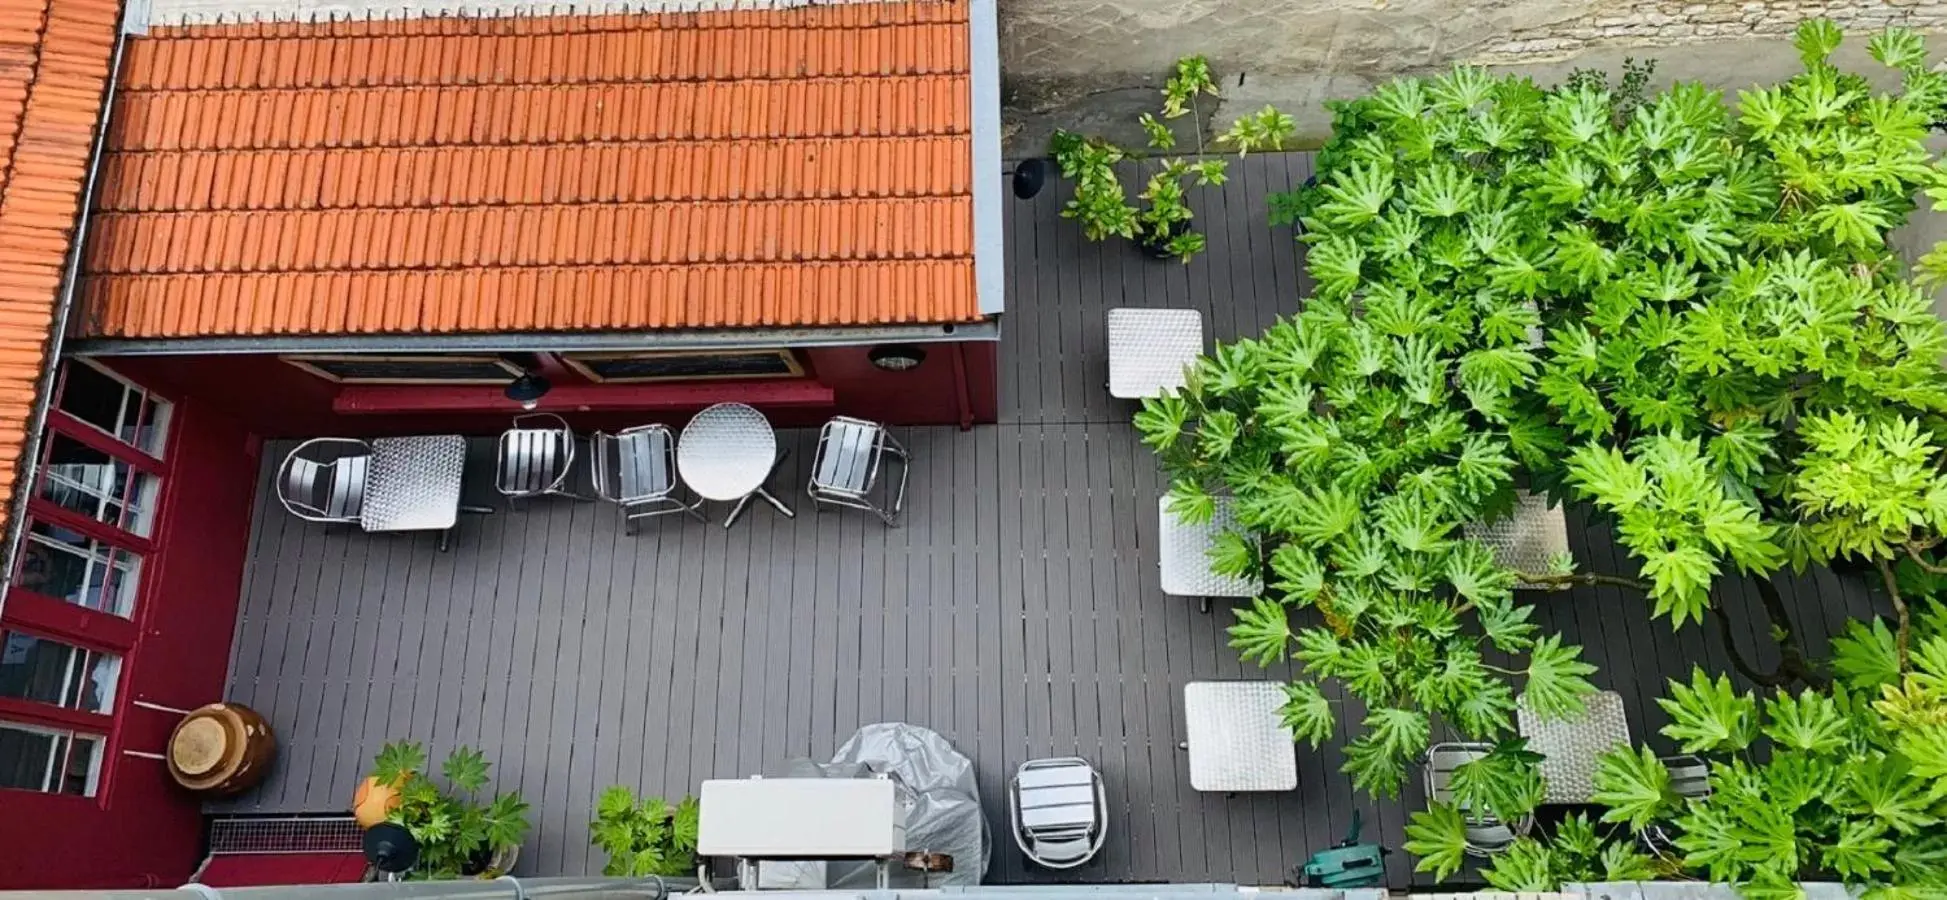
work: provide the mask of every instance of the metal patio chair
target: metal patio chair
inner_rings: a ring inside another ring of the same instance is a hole
[[[818,503],[866,510],[875,513],[889,526],[894,526],[903,506],[910,468],[910,456],[881,423],[843,416],[831,419],[822,427],[807,493]],[[899,469],[897,485],[887,482],[885,493],[889,494],[889,503],[883,504],[874,500],[887,462],[897,462]]]
[[[1031,760],[1021,765],[1009,785],[1008,794],[1011,828],[1017,845],[1030,861],[1049,869],[1071,869],[1085,864],[1099,852],[1106,838],[1107,803],[1102,776],[1081,757]]]
[[[504,432],[499,439],[496,478],[496,489],[511,500],[556,495],[584,499],[568,488],[575,462],[576,436],[564,419],[555,414],[539,413],[514,417],[512,428]]]
[[[278,499],[291,514],[308,521],[327,523],[354,523],[359,521],[364,502],[372,450],[371,445],[362,440],[324,437],[307,440],[288,453],[280,465],[276,480]]]
[[[1424,770],[1426,794],[1434,802],[1450,803],[1454,801],[1451,786],[1454,773],[1459,766],[1485,756],[1493,749],[1492,745],[1481,743],[1442,742],[1432,745],[1428,750]],[[1466,822],[1466,851],[1469,855],[1484,858],[1503,852],[1513,845],[1517,837],[1527,832],[1532,824],[1531,816],[1511,825],[1484,811],[1478,812],[1462,809]]]
[[[1708,763],[1699,756],[1684,754],[1659,758],[1670,774],[1670,788],[1676,795],[1687,800],[1708,798],[1711,794]],[[1673,824],[1668,822],[1651,822],[1641,833],[1642,842],[1649,850],[1660,855],[1674,855],[1679,852],[1675,842],[1677,832]]]
[[[686,504],[678,495],[683,490],[676,474],[675,437],[667,426],[654,424],[629,428],[613,435],[597,431],[591,437],[591,471],[596,495],[617,505],[622,513],[627,533],[635,533],[637,520],[675,513],[686,513],[700,521],[707,521],[700,509],[701,499]]]

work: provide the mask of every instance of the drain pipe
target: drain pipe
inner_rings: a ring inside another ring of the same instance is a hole
[[[63,278],[55,308],[43,368],[37,383],[36,399],[16,468],[15,489],[3,545],[0,549],[0,606],[4,606],[5,591],[11,584],[38,467],[48,414],[53,400],[54,382],[59,370],[65,335],[76,295],[101,161],[120,77],[126,42],[132,33],[147,33],[148,3],[143,0],[125,0],[111,57],[109,73],[103,90],[101,110],[85,174]]]

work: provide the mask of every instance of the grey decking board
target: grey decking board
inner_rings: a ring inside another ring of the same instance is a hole
[[[1189,266],[1149,260],[1126,242],[1086,243],[1059,213],[1067,185],[1053,185],[1033,202],[1009,202],[1009,305],[1000,352],[1001,424],[974,429],[897,428],[916,458],[904,527],[886,530],[864,513],[814,513],[801,488],[816,436],[808,430],[780,432],[791,452],[770,484],[802,513],[793,522],[758,504],[727,534],[718,503],[707,526],[679,516],[646,522],[630,537],[610,507],[556,500],[461,523],[450,555],[435,554],[430,536],[373,536],[292,521],[268,493],[274,446],[262,471],[232,663],[232,696],[271,714],[286,753],[265,787],[220,809],[272,812],[341,810],[380,741],[401,736],[427,740],[437,756],[456,743],[478,745],[496,765],[497,787],[524,790],[539,830],[523,853],[522,874],[599,870],[606,858],[586,842],[595,794],[613,782],[674,799],[710,776],[748,774],[796,755],[829,756],[859,723],[885,718],[933,726],[974,759],[994,841],[990,881],[1137,880],[1277,882],[1289,866],[1342,837],[1355,808],[1365,810],[1365,838],[1398,847],[1417,786],[1395,803],[1359,797],[1338,769],[1360,713],[1351,705],[1326,748],[1299,747],[1299,789],[1287,794],[1226,798],[1189,789],[1180,722],[1183,684],[1196,679],[1281,677],[1241,663],[1225,644],[1228,604],[1203,617],[1190,599],[1163,596],[1156,580],[1156,499],[1167,486],[1126,420],[1136,407],[1105,396],[1105,311],[1114,306],[1199,308],[1212,342],[1255,332],[1296,307],[1307,281],[1290,230],[1264,227],[1263,192],[1296,185],[1310,169],[1305,157],[1253,156],[1235,166],[1234,188],[1249,199],[1196,198],[1212,249]],[[1634,733],[1650,739],[1662,716],[1652,697],[1694,658],[1724,664],[1715,632],[1693,624],[1674,634],[1637,598],[1607,588],[1545,596],[1552,616],[1627,697]],[[1004,829],[1002,790],[1015,765],[1034,756],[1081,752],[1109,779],[1110,843],[1100,860],[1068,877],[1027,869]],[[1870,608],[1857,583],[1823,575],[1780,583],[1815,653],[1849,614]],[[1626,564],[1601,525],[1574,528],[1593,568]],[[1387,863],[1395,888],[1411,884],[1410,860],[1398,852]],[[493,450],[486,439],[469,447],[476,477]],[[472,478],[468,501],[494,502],[482,476]],[[1735,603],[1757,610],[1749,588],[1736,588]]]

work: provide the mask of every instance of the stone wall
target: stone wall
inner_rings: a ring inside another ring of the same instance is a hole
[[[1830,17],[1849,32],[1875,31],[1894,24],[1926,30],[1947,29],[1947,3],[1928,0],[1689,0],[1612,0],[1577,18],[1520,28],[1473,57],[1476,62],[1521,62],[1568,55],[1594,47],[1665,47],[1748,38],[1789,35],[1804,18]]]
[[[1837,20],[1849,33],[1834,61],[1853,72],[1883,72],[1866,54],[1866,34],[1893,23],[1926,31],[1934,60],[1947,58],[1947,0],[1000,0],[1007,154],[1039,154],[1056,127],[1100,135],[1128,146],[1142,146],[1136,115],[1156,109],[1156,89],[1173,62],[1182,55],[1205,54],[1217,71],[1224,98],[1210,121],[1220,131],[1235,115],[1273,104],[1298,118],[1298,147],[1317,146],[1330,132],[1323,101],[1363,94],[1391,76],[1440,70],[1456,62],[1476,62],[1552,84],[1579,67],[1619,74],[1627,57],[1656,59],[1655,88],[1686,79],[1729,91],[1789,77],[1802,69],[1789,34],[1805,17],[1824,16]]]

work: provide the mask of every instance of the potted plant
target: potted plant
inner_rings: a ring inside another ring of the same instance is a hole
[[[1075,192],[1061,216],[1078,221],[1089,240],[1099,241],[1115,235],[1137,242],[1151,257],[1178,260],[1187,263],[1206,248],[1206,238],[1190,227],[1194,214],[1186,202],[1186,181],[1198,186],[1221,185],[1227,180],[1227,161],[1207,158],[1200,116],[1192,116],[1197,149],[1191,158],[1169,157],[1147,161],[1154,167],[1137,199],[1145,204],[1139,209],[1130,203],[1115,166],[1130,155],[1109,141],[1060,130],[1052,137],[1049,150],[1063,176],[1075,182]],[[1164,100],[1160,115],[1144,112],[1139,121],[1147,135],[1149,149],[1160,152],[1175,149],[1177,136],[1168,122],[1197,112],[1197,97],[1219,95],[1206,58],[1193,56],[1180,59],[1162,91]],[[1269,108],[1240,120],[1218,140],[1234,145],[1241,153],[1252,149],[1275,148],[1296,129],[1292,118]]]
[[[650,797],[639,801],[629,789],[618,785],[606,789],[599,798],[596,820],[591,825],[591,843],[603,849],[610,856],[602,874],[613,877],[644,876],[650,875],[679,876],[695,873],[697,866],[696,851],[698,835],[699,805],[695,797],[687,797],[672,808],[661,797]]]
[[[380,809],[384,819],[407,828],[419,845],[419,861],[411,876],[416,878],[497,877],[512,869],[529,826],[526,816],[529,806],[517,792],[499,793],[483,804],[490,765],[479,751],[465,747],[455,748],[441,766],[445,787],[424,772],[428,760],[421,743],[400,741],[386,744],[376,757],[371,775],[360,785],[361,822]]]

